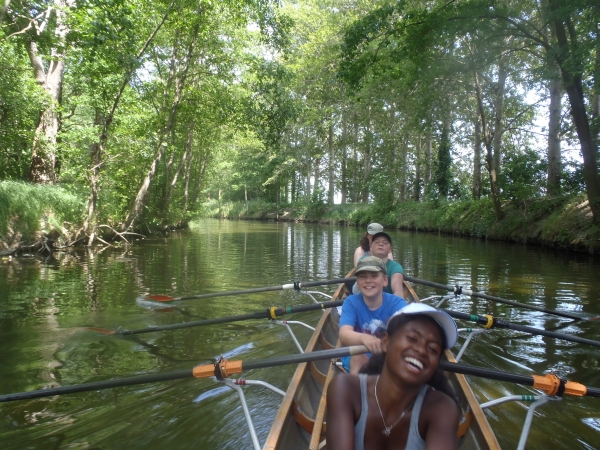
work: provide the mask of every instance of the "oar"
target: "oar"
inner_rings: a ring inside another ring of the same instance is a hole
[[[203,299],[244,294],[257,293],[263,292],[294,289],[298,290],[303,288],[335,284],[339,284],[356,280],[355,276],[350,278],[346,278],[320,281],[306,282],[297,281],[293,283],[276,286],[253,288],[242,290],[205,294],[176,297],[171,297],[163,295],[153,295],[145,296],[144,299],[160,302],[169,302],[194,299]]]
[[[353,346],[327,350],[269,358],[252,361],[236,361],[220,360],[213,364],[200,365],[191,369],[131,377],[76,385],[10,394],[0,396],[0,402],[5,402],[73,393],[107,389],[117,387],[190,378],[206,378],[214,376],[220,379],[248,370],[314,361],[338,358],[345,356],[356,355],[365,353],[369,350],[364,346]]]
[[[314,304],[301,305],[285,308],[272,307],[266,310],[239,315],[210,319],[200,320],[161,326],[156,326],[133,330],[122,330],[114,331],[101,328],[91,327],[82,329],[99,332],[103,334],[114,335],[133,335],[161,331],[188,328],[200,326],[217,324],[256,319],[264,319],[262,318],[273,319],[288,314],[318,310],[323,310],[343,305],[343,300],[338,301],[325,302]]]
[[[311,361],[332,359],[366,353],[368,349],[364,346],[352,346],[334,349],[249,361],[221,359],[214,364],[208,364],[197,366],[192,369],[138,376],[98,382],[10,394],[0,396],[0,402],[5,402],[104,389],[116,387],[182,379],[187,378],[206,378],[214,376],[219,380],[248,370],[302,363]],[[445,371],[477,376],[527,385],[543,390],[551,395],[559,395],[566,394],[580,396],[600,397],[600,388],[587,387],[578,383],[560,380],[555,375],[536,376],[524,376],[466,365],[441,361],[440,366]]]
[[[576,396],[581,396],[600,397],[600,388],[592,387],[587,387],[579,383],[560,379],[552,374],[527,376],[523,375],[516,375],[511,373],[456,363],[451,363],[447,361],[441,361],[440,366],[444,371],[468,375],[531,386],[545,392],[549,395],[556,395],[561,396],[565,394]]]
[[[535,335],[540,335],[554,338],[569,341],[600,347],[600,342],[593,340],[545,330],[516,324],[504,321],[491,315],[479,315],[469,314],[448,310],[440,309],[455,318],[470,321],[482,325],[486,328],[496,328],[509,329],[526,332]]]
[[[404,279],[410,282],[453,292],[457,295],[463,294],[488,300],[528,309],[543,312],[549,314],[577,320],[600,320],[600,317],[585,318],[579,315],[567,312],[553,310],[517,302],[472,291],[460,286],[456,286],[454,287],[433,282],[414,278],[408,276],[404,276]]]

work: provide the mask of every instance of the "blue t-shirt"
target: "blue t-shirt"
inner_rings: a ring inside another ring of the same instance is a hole
[[[383,292],[383,301],[381,306],[375,310],[370,310],[364,301],[361,293],[352,295],[346,298],[343,305],[339,326],[349,325],[353,327],[354,331],[373,335],[380,338],[385,330],[389,319],[395,312],[407,305],[405,300],[395,295]]]
[[[347,297],[344,301],[339,326],[349,325],[353,327],[354,331],[374,335],[380,339],[386,329],[387,323],[393,314],[407,305],[406,301],[402,298],[395,295],[383,292],[383,301],[381,306],[377,309],[372,311],[367,306],[363,299],[362,293],[354,294]],[[349,366],[350,356],[342,357],[343,368],[349,373]],[[370,357],[370,353],[366,354]]]

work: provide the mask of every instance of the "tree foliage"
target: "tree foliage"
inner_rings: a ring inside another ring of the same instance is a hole
[[[336,202],[375,202],[385,208],[401,202],[489,196],[497,219],[503,217],[502,203],[546,194],[548,172],[553,172],[552,193],[586,192],[594,217],[600,213],[600,185],[597,162],[600,127],[599,11],[591,0],[497,2],[490,0],[465,0],[460,2],[368,0],[306,0],[283,3],[253,0],[200,1],[176,0],[13,0],[2,14],[0,36],[0,179],[25,180],[45,142],[56,158],[56,181],[79,196],[88,196],[87,233],[93,236],[100,223],[117,228],[158,227],[185,222],[208,201],[262,201],[282,205],[292,202],[315,208]],[[565,99],[550,130],[538,125],[547,118],[550,86],[559,77]],[[60,96],[52,97],[39,76],[59,60],[65,62]],[[581,155],[548,155],[549,132],[559,136],[566,148],[576,146]],[[40,139],[40,125],[49,110],[59,121],[55,141]]]

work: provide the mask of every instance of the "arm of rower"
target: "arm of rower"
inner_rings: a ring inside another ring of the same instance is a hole
[[[396,273],[392,275],[391,284],[391,288],[393,293],[398,296],[404,298],[404,279],[403,275],[399,273]]]
[[[435,413],[431,414],[425,438],[426,445],[425,450],[456,450],[458,447],[457,431],[460,418],[460,412],[458,407],[453,400],[447,397],[442,397],[439,402],[435,402],[440,404],[434,407]]]
[[[363,251],[362,247],[358,247],[355,251],[354,256],[354,267],[356,267],[360,258],[362,258],[365,254],[364,249]]]
[[[330,450],[355,450],[354,438],[355,414],[354,409],[353,398],[358,388],[358,383],[353,383],[357,386],[352,386],[353,377],[346,375],[339,375],[333,379],[329,385],[327,393],[327,423],[326,432],[327,448]]]
[[[361,345],[365,345],[371,353],[377,353],[381,351],[381,343],[380,339],[369,334],[361,333],[354,331],[353,327],[349,325],[342,325],[339,330],[339,335],[340,341],[343,346]]]

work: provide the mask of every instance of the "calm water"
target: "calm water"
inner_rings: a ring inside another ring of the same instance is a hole
[[[237,359],[256,359],[298,352],[285,330],[264,320],[145,334],[134,337],[114,337],[79,329],[85,327],[132,329],[258,311],[274,305],[289,306],[311,302],[307,297],[288,291],[182,302],[166,311],[147,309],[135,299],[148,294],[179,296],[285,284],[295,280],[310,281],[343,277],[352,267],[352,255],[363,230],[333,226],[205,220],[192,229],[163,238],[136,242],[132,248],[81,251],[42,263],[34,258],[0,261],[0,394],[189,368],[224,354]],[[236,394],[213,381],[191,379],[0,404],[0,449],[139,449],[188,448],[245,449],[252,447]],[[411,276],[444,284],[458,283],[497,296],[554,309],[580,311],[600,317],[600,259],[591,256],[441,236],[392,231],[394,256]],[[589,386],[600,387],[599,349],[510,331],[499,331],[476,338],[462,362],[522,374],[552,372]],[[600,447],[600,398],[569,398],[540,407],[533,423],[527,449],[590,449]],[[450,309],[481,314],[490,313],[509,321],[600,340],[600,322],[576,322],[472,299],[462,299],[445,306]],[[520,402],[495,407],[486,414],[504,449],[516,448],[526,411]],[[257,386],[244,389],[261,443],[265,439],[281,397]],[[470,377],[481,402],[503,395],[532,393],[529,388]],[[295,367],[281,367],[247,372],[243,377],[267,381],[285,390]],[[293,318],[315,325],[321,313],[303,313]],[[429,288],[415,286],[421,298],[443,293]],[[305,346],[311,331],[296,327],[297,337]]]

